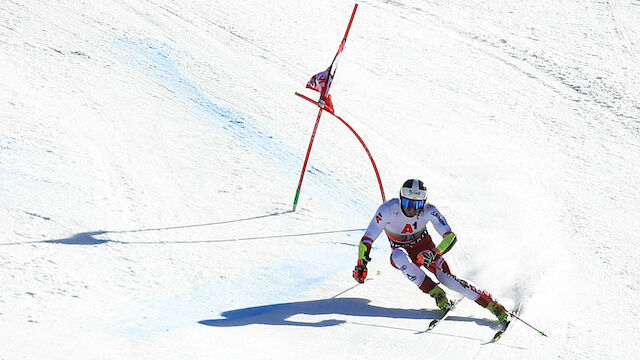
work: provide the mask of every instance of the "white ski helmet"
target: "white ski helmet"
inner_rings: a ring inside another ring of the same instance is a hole
[[[400,190],[400,198],[401,206],[403,210],[408,209],[414,209],[420,211],[423,209],[426,202],[427,196],[427,191],[422,181],[415,179],[408,179],[402,186]]]

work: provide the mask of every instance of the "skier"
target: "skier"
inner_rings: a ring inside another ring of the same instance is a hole
[[[357,282],[363,283],[367,275],[367,264],[371,259],[369,255],[372,244],[384,230],[392,247],[391,260],[392,266],[399,270],[422,291],[434,298],[439,309],[445,311],[450,309],[452,301],[448,300],[446,293],[429,277],[421,267],[423,266],[437,277],[440,283],[474,301],[494,314],[502,326],[506,325],[508,321],[506,312],[488,299],[494,300],[489,292],[477,289],[467,282],[452,275],[449,266],[442,256],[451,249],[458,239],[444,218],[435,206],[427,202],[427,191],[422,181],[415,179],[409,179],[402,186],[399,198],[394,198],[382,204],[377,210],[360,242],[358,260],[352,275]],[[437,248],[426,228],[429,221],[443,238]]]

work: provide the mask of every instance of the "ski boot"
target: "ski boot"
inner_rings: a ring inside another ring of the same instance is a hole
[[[502,327],[506,327],[509,324],[508,315],[503,309],[491,302],[487,305],[486,309],[488,310],[497,317],[499,323]],[[497,301],[496,304],[498,304]]]
[[[446,294],[439,286],[435,286],[432,290],[428,292],[429,295],[433,298],[434,298],[438,307],[441,311],[447,311],[451,309],[452,303],[452,302],[448,300]]]

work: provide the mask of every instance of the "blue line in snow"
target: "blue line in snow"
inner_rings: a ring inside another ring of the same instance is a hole
[[[251,152],[277,167],[286,178],[291,179],[293,195],[298,178],[304,154],[298,154],[284,142],[267,133],[256,121],[242,113],[217,104],[181,72],[178,63],[182,59],[189,61],[187,54],[181,54],[165,43],[150,39],[140,40],[128,38],[119,38],[115,46],[121,51],[124,61],[158,82],[178,101],[182,100],[193,105],[194,117],[204,119],[205,123],[226,133],[242,146],[243,150]],[[366,217],[370,214],[361,213],[362,209],[372,209],[377,205],[362,195],[358,191],[310,164],[306,174],[311,175],[305,182],[303,194],[321,198],[327,198],[327,204],[334,203],[338,200],[350,199],[340,207],[342,211],[350,216]]]
[[[218,313],[235,308],[285,301],[295,300],[318,284],[331,278],[345,269],[345,264],[352,263],[354,252],[352,247],[330,246],[320,242],[304,261],[297,259],[286,259],[281,263],[271,264],[248,274],[243,278],[226,279],[213,285],[196,287],[187,292],[165,299],[158,299],[151,303],[142,303],[130,309],[125,321],[115,324],[114,331],[123,335],[147,337],[169,330],[191,326]],[[189,111],[194,118],[201,119],[208,125],[233,138],[242,148],[278,167],[286,177],[292,179],[292,198],[302,162],[302,154],[298,155],[285,143],[266,133],[256,121],[242,113],[220,105],[214,101],[180,71],[179,60],[188,58],[187,54],[181,54],[165,43],[149,39],[141,40],[122,37],[117,40],[115,46],[124,62],[151,78],[167,90],[176,101],[190,105]],[[329,202],[343,201],[338,208],[343,214],[357,221],[368,221],[368,211],[377,205],[330,175],[310,165],[303,192],[308,196],[324,198]],[[322,272],[312,271],[308,261],[313,261],[312,269],[322,269]]]

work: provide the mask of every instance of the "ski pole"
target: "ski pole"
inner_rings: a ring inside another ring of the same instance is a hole
[[[429,265],[433,265],[437,269],[451,278],[462,285],[463,287],[471,289],[473,292],[484,298],[513,317],[517,319],[537,332],[543,336],[548,337],[544,332],[539,330],[512,312],[506,309],[502,306],[489,297],[483,294],[476,290],[474,286],[469,285],[466,281],[462,281],[455,276],[443,270],[443,269],[433,262]]]

